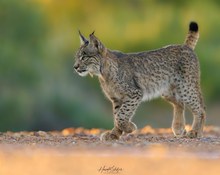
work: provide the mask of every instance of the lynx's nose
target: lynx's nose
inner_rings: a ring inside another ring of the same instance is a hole
[[[79,64],[76,64],[73,66],[76,71],[79,67]]]

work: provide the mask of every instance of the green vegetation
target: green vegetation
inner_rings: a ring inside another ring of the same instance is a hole
[[[111,105],[105,98],[100,89],[99,84],[96,78],[82,78],[75,74],[72,66],[74,62],[74,54],[79,46],[79,42],[77,30],[81,30],[83,34],[87,35],[93,31],[108,48],[120,50],[126,52],[132,52],[153,49],[174,43],[183,43],[187,32],[189,21],[194,20],[199,23],[201,37],[196,48],[201,63],[202,75],[202,86],[206,101],[209,119],[208,124],[220,124],[218,104],[220,97],[220,60],[219,56],[220,44],[219,34],[220,28],[220,1],[180,1],[168,0],[164,1],[138,0],[119,1],[115,0],[110,1],[100,0],[93,1],[85,0],[80,1],[74,0],[57,1],[53,0],[0,0],[0,7],[0,127],[0,131],[13,130],[48,130],[74,126],[112,128]],[[158,127],[169,127],[172,115],[171,108],[159,99],[142,105],[135,118],[139,127],[148,124]]]

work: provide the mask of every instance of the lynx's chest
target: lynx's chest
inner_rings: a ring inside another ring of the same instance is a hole
[[[106,96],[110,99],[113,97],[116,97],[117,98],[121,96],[121,95],[118,90],[118,86],[117,83],[111,82],[106,81],[101,78],[99,78],[100,84],[103,91]]]

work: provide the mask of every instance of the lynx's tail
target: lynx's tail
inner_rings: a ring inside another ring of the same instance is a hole
[[[198,25],[196,22],[190,22],[189,26],[189,30],[186,38],[184,44],[185,44],[189,47],[194,50],[195,47],[199,38]]]

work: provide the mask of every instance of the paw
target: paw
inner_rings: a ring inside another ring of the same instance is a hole
[[[137,126],[132,122],[124,122],[119,124],[118,123],[118,128],[122,131],[124,131],[126,133],[130,133],[136,130],[137,130]]]
[[[184,127],[184,129],[176,129],[172,128],[172,130],[176,138],[177,137],[178,138],[183,137],[187,135],[187,133]]]
[[[113,141],[118,140],[120,136],[112,133],[111,131],[106,131],[108,132],[103,133],[100,138],[101,141]]]
[[[202,133],[198,131],[194,130],[192,130],[187,133],[187,137],[192,138],[198,138],[202,136]]]
[[[132,122],[128,122],[130,123],[126,123],[128,124],[123,128],[120,129],[122,130],[126,133],[130,133],[136,130],[137,130],[137,126]]]

